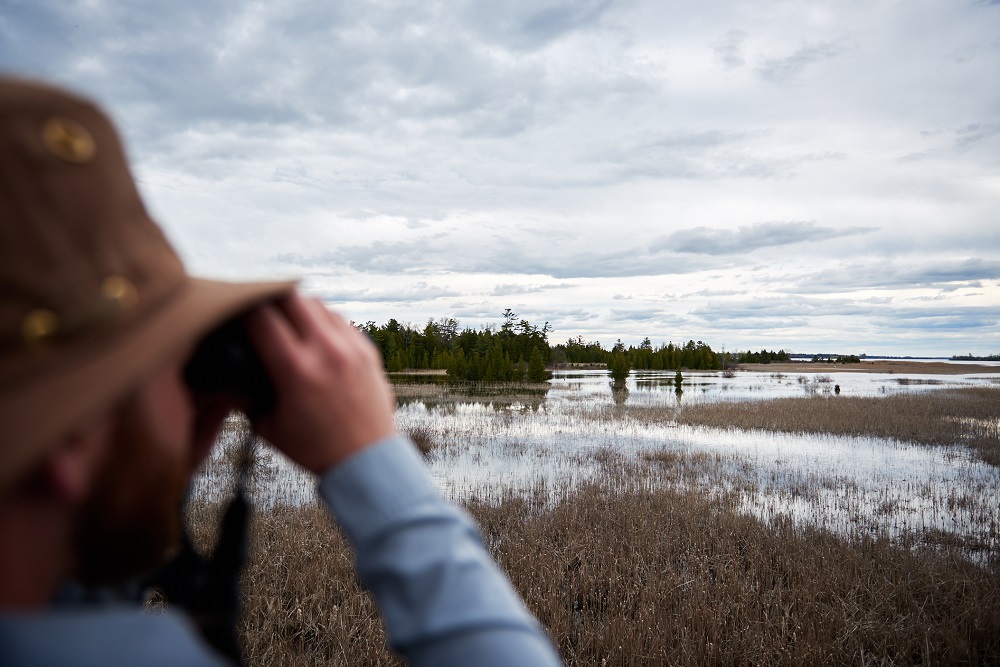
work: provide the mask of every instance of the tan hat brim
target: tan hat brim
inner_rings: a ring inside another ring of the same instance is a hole
[[[2,395],[0,401],[0,490],[33,466],[71,429],[85,419],[107,408],[151,371],[178,354],[218,324],[256,304],[275,298],[294,289],[295,281],[256,283],[232,283],[192,278],[187,278],[183,285],[154,312],[119,334],[108,338],[105,345],[80,353],[66,352],[57,376],[37,379],[19,386],[16,395]]]

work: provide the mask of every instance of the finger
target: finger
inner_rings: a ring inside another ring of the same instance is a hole
[[[291,324],[303,339],[310,339],[321,335],[322,320],[317,318],[317,314],[309,303],[315,299],[306,299],[296,291],[279,301],[278,306]]]
[[[304,300],[307,309],[311,312],[322,332],[321,341],[329,350],[339,356],[353,356],[363,352],[366,341],[359,340],[359,332],[343,317],[327,308],[322,302],[316,299]]]
[[[324,303],[317,299],[312,298],[304,300],[306,305],[319,321],[331,325],[340,333],[342,333],[353,328],[347,320],[337,313],[328,308]]]
[[[343,319],[334,311],[329,308],[319,298],[310,298],[305,300],[308,306],[315,309],[315,312],[325,321],[335,323]]]
[[[301,337],[277,305],[268,303],[256,308],[245,316],[247,329],[254,347],[273,380],[281,376],[281,370],[286,367],[296,365],[298,360],[296,355],[297,345],[301,345]]]

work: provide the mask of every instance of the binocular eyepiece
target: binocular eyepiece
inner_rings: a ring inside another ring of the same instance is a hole
[[[274,408],[277,399],[275,389],[251,340],[241,317],[237,316],[229,320],[211,332],[200,342],[184,369],[184,381],[193,392],[202,394],[227,393],[243,396],[247,402],[246,410],[249,416],[253,417],[265,414]]]

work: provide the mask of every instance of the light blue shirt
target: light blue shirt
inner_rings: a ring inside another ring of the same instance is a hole
[[[358,574],[382,609],[391,645],[414,666],[554,666],[562,663],[538,624],[485,551],[476,527],[464,513],[443,501],[413,445],[400,435],[373,445],[321,477],[318,490],[356,550]],[[207,647],[187,619],[181,613],[145,614],[133,606],[98,607],[48,610],[38,614],[0,614],[0,665],[60,666],[171,665],[218,667],[227,663]]]

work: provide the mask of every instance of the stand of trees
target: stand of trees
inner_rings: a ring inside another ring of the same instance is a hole
[[[736,363],[747,363],[768,364],[772,362],[785,362],[790,360],[790,356],[783,348],[777,351],[762,350],[758,352],[753,352],[749,350],[731,355],[732,361]]]
[[[985,355],[981,356],[976,356],[971,353],[967,355],[955,355],[951,357],[951,360],[958,361],[1000,361],[1000,354]]]
[[[460,331],[457,320],[450,318],[430,319],[421,331],[392,318],[381,327],[370,321],[361,327],[377,345],[382,353],[387,371],[396,372],[404,370],[445,369],[454,381],[484,381],[489,382],[522,381],[543,382],[547,378],[545,367],[552,361],[552,352],[548,342],[548,333],[551,329],[547,323],[540,327],[518,317],[508,308],[504,313],[504,323],[498,328],[491,325],[478,330],[467,328]]]
[[[546,366],[563,363],[605,365],[619,375],[628,374],[629,370],[720,370],[738,363],[766,363],[789,360],[788,352],[762,350],[758,352],[716,353],[706,342],[690,340],[684,344],[665,343],[655,347],[647,336],[639,346],[625,347],[620,340],[608,351],[598,342],[587,342],[580,336],[553,346],[549,344],[548,337],[551,328],[548,322],[539,326],[519,317],[510,309],[505,309],[501,326],[488,325],[479,329],[465,328],[460,330],[458,321],[453,318],[430,319],[422,329],[391,319],[381,326],[370,321],[360,327],[376,344],[382,353],[387,371],[444,369],[453,382],[495,382],[518,381],[542,382],[547,379]]]
[[[701,341],[690,341],[683,345],[676,345],[671,342],[654,348],[649,337],[646,337],[638,347],[632,346],[625,348],[620,339],[610,351],[604,350],[598,342],[585,342],[581,336],[553,347],[553,357],[557,363],[588,364],[610,364],[612,355],[617,351],[623,353],[631,369],[642,370],[670,370],[684,368],[703,370],[718,370],[723,368],[723,358],[711,349],[709,345]]]

